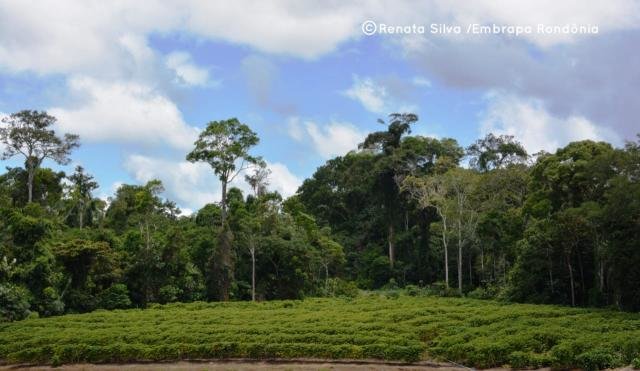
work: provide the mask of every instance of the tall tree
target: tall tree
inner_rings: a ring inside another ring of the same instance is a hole
[[[441,220],[442,226],[442,231],[441,235],[444,254],[444,261],[445,283],[446,287],[449,288],[449,268],[448,245],[450,225],[449,215],[451,214],[451,204],[446,201],[447,193],[447,188],[443,181],[443,177],[420,177],[410,176],[403,181],[402,189],[408,192],[421,209],[434,208]]]
[[[87,205],[92,201],[92,191],[98,188],[98,183],[93,180],[93,176],[87,174],[82,166],[77,166],[74,173],[68,178],[72,183],[72,197],[76,204],[78,217],[78,226],[81,230],[84,224],[84,220]]]
[[[442,221],[442,239],[445,255],[445,282],[448,287],[448,233],[454,232],[457,242],[458,249],[457,268],[459,293],[462,293],[462,267],[463,249],[473,236],[477,225],[478,216],[471,199],[477,179],[472,171],[459,168],[454,168],[445,173],[424,177],[417,177],[411,176],[404,180],[402,189],[408,192],[418,203],[420,208],[424,209],[431,207],[435,208]]]
[[[239,173],[260,162],[260,158],[249,154],[249,150],[259,143],[259,137],[246,125],[234,118],[226,120],[210,122],[204,130],[200,133],[199,137],[194,144],[195,148],[185,157],[190,162],[207,162],[219,178],[222,190],[220,206],[222,210],[221,223],[224,227],[227,215],[227,186]]]
[[[25,158],[25,167],[28,173],[28,203],[33,201],[33,182],[36,171],[45,159],[50,159],[60,164],[65,165],[69,163],[71,150],[79,146],[78,135],[65,133],[63,137],[58,137],[51,128],[56,122],[56,118],[43,111],[37,111],[23,110],[2,119],[3,127],[0,127],[0,142],[5,146],[1,159],[5,160],[19,154]]]
[[[220,276],[220,291],[219,295],[222,300],[228,300],[233,274],[233,265],[231,253],[231,243],[233,236],[227,225],[227,188],[229,183],[234,180],[237,175],[251,166],[261,162],[260,158],[249,154],[249,150],[259,142],[258,136],[246,125],[234,118],[226,120],[210,122],[204,130],[200,133],[199,137],[194,144],[195,148],[186,156],[187,160],[193,162],[205,162],[209,164],[221,182],[221,232],[219,236],[219,250],[218,269]]]
[[[261,161],[257,165],[254,169],[252,174],[245,175],[245,180],[252,188],[256,197],[262,196],[266,193],[269,183],[268,179],[271,173],[271,169],[268,169],[265,162]]]
[[[390,267],[394,267],[396,257],[395,246],[395,228],[394,223],[397,218],[397,214],[399,202],[398,198],[399,194],[398,189],[396,162],[393,159],[393,154],[401,145],[402,137],[411,132],[411,125],[418,121],[418,116],[410,113],[394,113],[389,115],[389,119],[387,130],[370,133],[359,146],[363,150],[373,151],[379,153],[380,159],[377,163],[376,170],[378,177],[377,186],[381,195],[387,222],[387,239],[389,263]],[[383,120],[377,120],[380,124],[387,125]]]
[[[523,163],[528,159],[528,155],[522,144],[515,140],[513,136],[507,135],[494,136],[491,132],[483,138],[478,140],[467,148],[467,153],[470,158],[470,165],[475,168],[481,171],[486,171],[503,167],[510,164]]]
[[[458,257],[457,261],[458,271],[458,289],[460,294],[462,294],[462,283],[463,249],[466,244],[474,238],[478,220],[478,213],[472,199],[476,187],[477,179],[473,171],[459,168],[451,170],[443,175],[448,198],[453,205],[450,209],[453,211],[451,218],[456,231],[458,248]]]

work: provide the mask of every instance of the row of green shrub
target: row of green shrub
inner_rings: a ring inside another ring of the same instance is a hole
[[[640,314],[589,309],[539,305],[509,304],[494,301],[414,295],[390,290],[385,292],[369,293],[354,299],[312,299],[296,301],[170,304],[145,310],[99,311],[87,314],[34,319],[0,325],[0,360],[7,362],[62,363],[77,362],[114,362],[172,360],[192,358],[296,358],[301,357],[324,358],[368,358],[411,361],[426,359],[456,362],[475,367],[545,367],[597,369],[637,364],[640,356]]]
[[[150,361],[172,361],[186,359],[217,359],[240,358],[265,359],[278,358],[300,358],[304,357],[330,359],[360,359],[371,358],[389,360],[400,360],[410,362],[418,361],[425,347],[419,345],[405,346],[384,343],[370,344],[361,346],[348,344],[332,345],[308,343],[279,343],[267,342],[263,343],[247,342],[215,342],[217,343],[187,344],[182,343],[154,345],[130,343],[118,343],[102,346],[94,346],[83,344],[56,345],[27,348],[11,353],[3,355],[3,359],[9,362],[18,363],[32,362],[57,364],[66,363],[87,363]]]

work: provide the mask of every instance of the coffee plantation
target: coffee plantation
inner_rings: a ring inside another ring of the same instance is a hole
[[[5,363],[59,364],[88,362],[97,363],[243,358],[258,359],[289,358],[393,360],[411,362],[426,360],[460,363],[472,367],[544,367],[597,369],[638,364],[640,355],[640,314],[544,305],[512,304],[482,300],[373,292],[354,298],[316,298],[301,300],[258,302],[175,303],[164,305],[153,305],[147,309],[99,311],[46,318],[34,318],[0,325],[0,358]]]

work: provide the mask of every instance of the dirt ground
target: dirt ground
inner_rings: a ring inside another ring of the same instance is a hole
[[[211,361],[187,361],[160,363],[103,364],[78,364],[64,365],[57,367],[30,365],[0,365],[0,370],[13,370],[20,371],[27,370],[90,371],[144,371],[148,370],[155,371],[163,370],[172,371],[189,371],[193,370],[202,371],[208,370],[221,371],[251,371],[256,370],[260,371],[273,370],[308,371],[346,371],[350,370],[363,371],[421,371],[425,370],[438,371],[455,371],[476,370],[464,366],[452,364],[432,362],[422,362],[410,364],[374,361],[341,361],[303,360],[279,360],[263,361],[241,360]],[[609,371],[635,371],[632,367],[617,368]],[[509,370],[504,368],[491,368],[482,371],[504,371]],[[527,371],[551,371],[550,367]]]
[[[414,364],[410,364],[375,362],[344,362],[310,361],[292,360],[294,361],[215,361],[160,363],[109,364],[81,364],[65,365],[54,368],[47,366],[21,365],[10,365],[0,366],[0,370],[60,370],[79,371],[83,370],[94,371],[135,371],[150,370],[157,371],[161,370],[176,371],[199,370],[225,370],[232,371],[269,370],[314,371],[327,370],[343,371],[350,370],[371,371],[375,370],[386,371],[419,371],[423,370],[456,371],[464,370],[467,368],[446,364],[425,362]]]

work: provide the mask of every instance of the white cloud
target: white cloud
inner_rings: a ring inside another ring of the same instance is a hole
[[[97,197],[106,202],[108,202],[109,198],[114,196],[119,188],[125,183],[121,181],[114,181],[108,189],[108,193],[103,187],[99,187],[100,192],[99,193]]]
[[[352,150],[357,149],[358,144],[364,140],[366,133],[361,131],[351,124],[347,123],[332,122],[320,126],[314,122],[310,121],[303,122],[297,117],[291,117],[288,122],[288,133],[291,138],[299,142],[310,142],[315,152],[325,159],[343,155]]]
[[[107,2],[96,0],[79,1],[69,0],[45,0],[41,1],[0,1],[0,67],[13,71],[35,71],[39,73],[74,73],[119,74],[128,69],[131,59],[126,46],[120,41],[126,34],[144,41],[151,34],[175,32],[211,40],[219,40],[247,45],[264,52],[307,58],[314,58],[332,51],[343,41],[361,36],[357,31],[362,15],[357,4],[341,4],[312,7],[287,1],[269,2],[239,1],[231,2],[217,2],[158,0],[139,2]]]
[[[532,0],[515,2],[508,0],[479,0],[471,4],[437,0],[419,2],[397,0],[391,8],[384,2],[363,1],[304,4],[292,1],[257,2],[249,0],[222,2],[158,0],[120,2],[57,0],[36,1],[4,1],[0,3],[0,66],[15,71],[31,70],[40,73],[64,73],[113,72],[126,67],[130,59],[119,40],[125,35],[133,35],[143,41],[151,34],[174,32],[211,40],[220,40],[249,46],[262,52],[313,59],[335,50],[342,42],[363,37],[359,24],[368,19],[393,25],[422,24],[437,22],[464,24],[471,22],[484,23],[515,24],[519,25],[541,23],[549,24],[584,23],[597,25],[605,32],[638,27],[640,19],[640,4],[633,0],[568,0],[560,2],[553,0]],[[547,35],[524,35],[526,40],[543,47],[573,42],[586,36],[557,34]]]
[[[209,71],[205,68],[200,67],[194,64],[189,53],[179,51],[168,54],[165,58],[165,63],[167,67],[174,71],[178,83],[182,85],[191,86],[207,86],[210,82]]]
[[[540,23],[548,25],[582,24],[598,26],[602,33],[629,28],[636,28],[640,17],[640,5],[637,1],[629,0],[616,0],[604,2],[596,0],[566,0],[561,2],[552,0],[532,0],[515,2],[507,0],[482,0],[469,3],[453,3],[442,0],[438,0],[430,3],[434,6],[430,13],[437,18],[449,20],[453,23],[465,25],[471,23],[513,25],[536,25]],[[535,33],[521,35],[522,38],[540,47],[549,47],[560,44],[569,43],[590,36],[560,33],[543,34]]]
[[[377,84],[370,78],[361,78],[357,76],[353,76],[353,85],[343,93],[348,97],[359,102],[369,111],[376,113],[385,113],[386,109],[386,102],[388,98],[388,94],[385,87]]]
[[[410,112],[417,113],[418,109],[417,105],[406,101],[411,99],[418,86],[424,86],[431,83],[427,80],[423,79],[402,79],[392,75],[379,78],[375,80],[370,77],[366,77],[362,78],[354,74],[352,86],[342,93],[346,96],[360,103],[366,109],[371,112],[379,114],[386,114],[394,112]]]
[[[146,2],[144,7],[135,3],[105,3],[97,1],[46,1],[0,2],[0,66],[12,71],[23,71],[28,70],[40,73],[94,73],[102,75],[113,75],[128,69],[133,59],[140,58],[142,54],[132,55],[132,48],[142,52],[140,43],[146,46],[146,34],[153,29],[165,29],[175,22],[170,9],[158,2]]]
[[[431,87],[432,85],[431,81],[421,76],[415,76],[412,80],[413,85],[420,87]]]
[[[84,97],[83,102],[76,107],[56,107],[49,109],[50,113],[58,118],[58,129],[68,132],[79,134],[82,140],[95,141],[116,141],[155,144],[167,144],[174,148],[189,149],[197,136],[198,130],[185,123],[179,110],[173,102],[149,86],[132,82],[106,82],[86,77],[76,77],[69,80],[69,89],[77,96]]]
[[[123,165],[135,180],[141,183],[145,183],[153,179],[158,179],[162,181],[165,188],[166,196],[171,200],[175,201],[179,206],[194,209],[198,209],[208,203],[220,201],[220,191],[219,182],[208,164],[157,158],[136,154],[128,157]]]
[[[290,1],[258,2],[248,0],[229,2],[203,2],[194,0],[187,6],[189,14],[186,20],[186,27],[195,34],[214,39],[219,39],[251,46],[261,51],[275,54],[290,55],[308,59],[312,59],[334,50],[338,44],[349,39],[360,37],[358,25],[362,22],[362,6],[358,4],[338,3],[314,6]]]
[[[305,131],[302,125],[301,126],[301,121],[299,117],[293,117],[289,118],[287,123],[288,131],[289,136],[293,139],[297,141],[302,141],[305,135]]]
[[[302,183],[302,179],[291,173],[287,166],[281,163],[267,163],[268,167],[271,171],[271,175],[269,177],[269,182],[270,184],[268,188],[279,192],[284,197],[288,197],[294,194]]]
[[[326,159],[343,155],[352,150],[357,149],[357,145],[362,142],[366,134],[362,132],[351,124],[334,122],[324,125],[320,127],[313,122],[307,122],[304,124],[306,132],[312,143],[314,148],[319,155]]]
[[[180,208],[180,216],[191,216],[194,212],[195,211],[189,208]]]
[[[527,35],[516,38],[495,36],[481,37],[474,35],[424,37],[392,35],[382,37],[396,42],[409,60],[426,69],[425,75],[451,86],[483,90],[502,89],[519,95],[543,99],[551,114],[563,117],[577,112],[588,120],[608,125],[628,136],[635,134],[630,124],[638,115],[640,105],[634,104],[636,86],[633,73],[638,60],[637,33],[616,31],[637,30],[640,24],[640,2],[633,0],[568,0],[560,2],[553,0],[478,0],[471,4],[441,0],[413,1],[397,1],[392,8],[382,1],[333,2],[329,4],[302,4],[292,1],[258,2],[247,0],[219,2],[160,0],[118,2],[58,0],[27,1],[0,1],[0,71],[89,76],[101,81],[134,81],[147,85],[168,73],[167,67],[149,45],[149,35],[167,35],[240,44],[263,53],[313,59],[330,53],[346,42],[363,37],[359,26],[366,18],[391,25],[442,23],[452,24],[490,23],[519,25],[541,23],[556,25],[571,23],[599,25],[599,35]],[[373,112],[391,112],[377,84],[363,80],[360,87],[354,85],[351,96]],[[201,81],[202,73],[197,70],[183,70],[181,79],[193,82]],[[277,107],[279,112],[290,111],[290,107]],[[403,56],[396,48],[390,52]]]
[[[620,141],[618,137],[608,129],[598,126],[581,116],[572,116],[561,118],[551,115],[539,100],[519,98],[515,96],[492,92],[487,95],[488,106],[486,110],[481,116],[481,135],[490,133],[512,135],[523,144],[529,153],[535,153],[541,150],[552,152],[570,142],[587,139],[598,140],[604,140],[616,143]]]
[[[7,114],[1,111],[0,112],[0,125],[2,125],[2,119],[9,116]],[[0,143],[0,154],[2,154],[5,148],[4,144],[2,143]]]
[[[529,1],[481,0],[468,4],[439,1],[423,3],[415,12],[423,17],[420,23],[470,24],[524,25],[542,23],[547,25],[584,24],[598,25],[598,35],[537,34],[516,36],[500,35],[454,35],[412,35],[405,37],[385,37],[392,51],[398,51],[424,75],[437,81],[439,85],[467,91],[481,91],[498,90],[522,97],[540,100],[551,115],[558,117],[580,116],[601,126],[610,128],[623,137],[630,138],[636,133],[632,123],[640,113],[640,105],[635,104],[637,81],[633,76],[640,59],[640,49],[636,48],[640,18],[640,2],[625,0],[608,2],[571,0],[560,2],[545,0],[538,2]],[[433,11],[425,16],[425,9],[430,7]]]
[[[219,202],[221,194],[220,182],[213,172],[209,165],[200,162],[196,163],[179,160],[156,158],[138,154],[128,156],[124,164],[125,168],[135,180],[141,183],[145,183],[153,179],[158,179],[162,181],[165,188],[165,193],[167,198],[174,201],[183,209],[183,213],[199,209],[208,203]],[[299,177],[295,176],[284,164],[267,162],[267,166],[272,172],[269,178],[269,189],[278,191],[285,197],[293,195],[302,181]],[[250,186],[244,181],[244,177],[241,175],[236,177],[230,186],[240,188],[246,196],[252,192]]]

